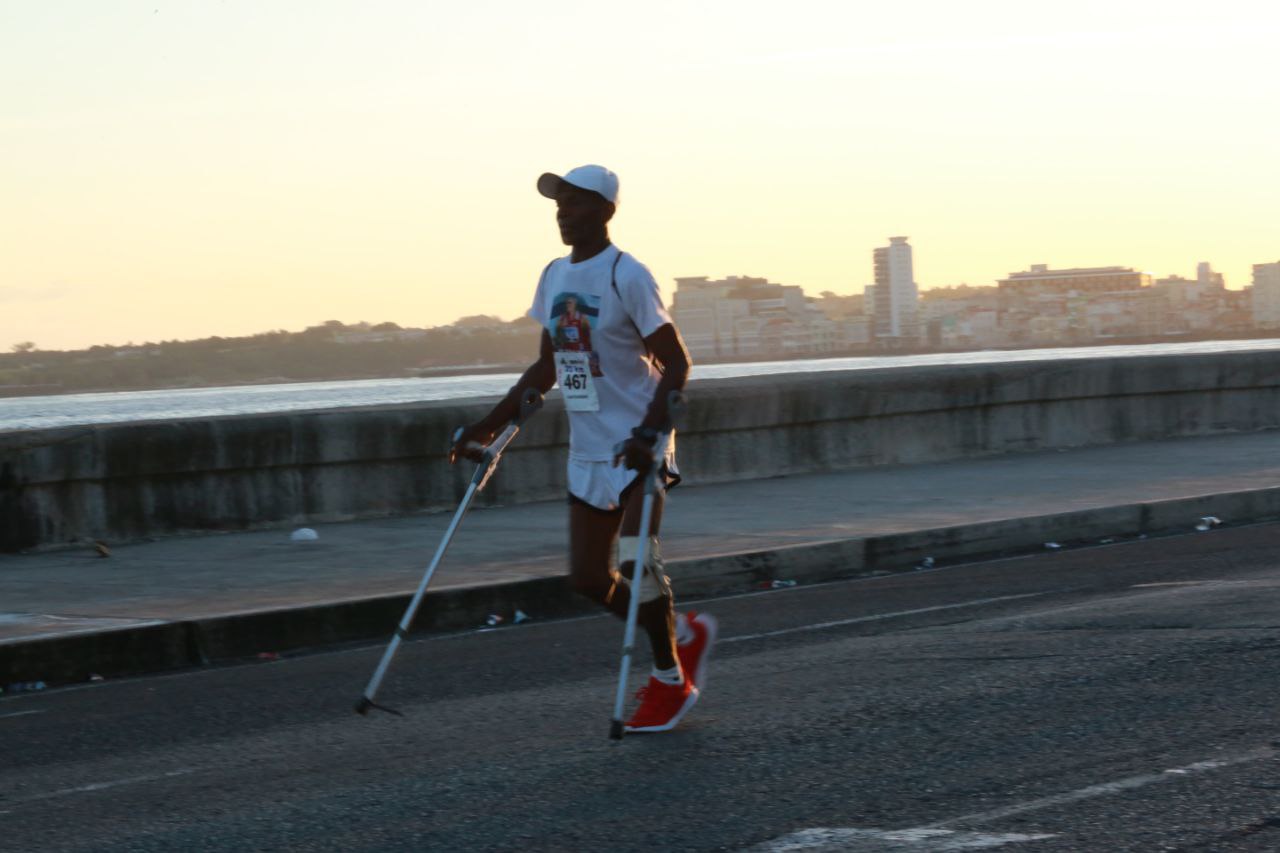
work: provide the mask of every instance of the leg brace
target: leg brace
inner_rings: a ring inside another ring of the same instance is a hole
[[[665,573],[658,536],[651,536],[648,545],[644,580],[640,598],[641,604],[665,597],[670,598],[672,594],[669,579]],[[635,558],[639,545],[639,537],[625,536],[619,539],[614,564],[624,568],[623,571],[611,570],[613,582],[605,603],[611,600],[615,589],[619,583],[629,587]]]

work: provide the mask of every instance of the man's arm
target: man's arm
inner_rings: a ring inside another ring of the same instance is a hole
[[[519,414],[522,397],[527,388],[534,388],[541,394],[547,393],[557,382],[554,357],[554,347],[549,333],[544,329],[541,334],[539,357],[523,374],[507,393],[484,418],[464,429],[451,449],[449,457],[452,464],[460,456],[476,462],[482,461],[482,451],[505,426]]]
[[[683,390],[692,364],[688,351],[676,327],[668,323],[660,327],[644,340],[650,352],[663,369],[662,376],[646,414],[639,427],[659,431],[668,423],[668,399],[671,391]],[[652,444],[633,437],[626,440],[623,446],[623,451],[615,460],[615,465],[621,459],[627,468],[643,471],[648,469],[652,452]]]
[[[646,346],[663,369],[662,377],[643,421],[639,426],[643,428],[659,429],[666,424],[668,416],[668,399],[671,391],[680,391],[684,389],[691,366],[691,359],[683,340],[675,326],[666,323],[645,339]]]

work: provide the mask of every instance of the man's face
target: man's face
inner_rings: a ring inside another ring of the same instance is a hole
[[[612,215],[612,205],[596,193],[578,188],[566,183],[561,185],[556,196],[557,213],[556,217],[562,240],[567,245],[578,245],[602,231]]]

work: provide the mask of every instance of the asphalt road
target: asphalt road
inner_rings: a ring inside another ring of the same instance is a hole
[[[0,699],[0,850],[762,850],[1273,851],[1280,841],[1280,526],[1258,526],[705,601],[723,625],[705,697],[677,732],[607,740],[620,625],[605,617],[524,625],[417,641],[404,647],[380,697],[408,715],[360,718],[351,710],[382,649],[366,647]]]

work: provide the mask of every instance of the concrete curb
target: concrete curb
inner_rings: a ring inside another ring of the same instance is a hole
[[[981,522],[674,561],[668,567],[682,599],[757,588],[779,578],[809,583],[871,574],[910,571],[928,556],[939,565],[1044,551],[1045,542],[1057,542],[1065,548],[1099,541],[1192,531],[1201,517],[1214,515],[1233,525],[1280,519],[1279,487],[1187,497]],[[71,634],[65,636],[0,643],[0,685],[41,680],[51,685],[86,681],[92,673],[114,678],[245,659],[264,652],[286,653],[345,643],[388,639],[412,596],[402,594]],[[480,626],[491,613],[510,618],[516,607],[541,619],[593,612],[594,606],[573,595],[564,576],[478,586],[443,589],[428,593],[412,628],[417,633],[452,631]]]

